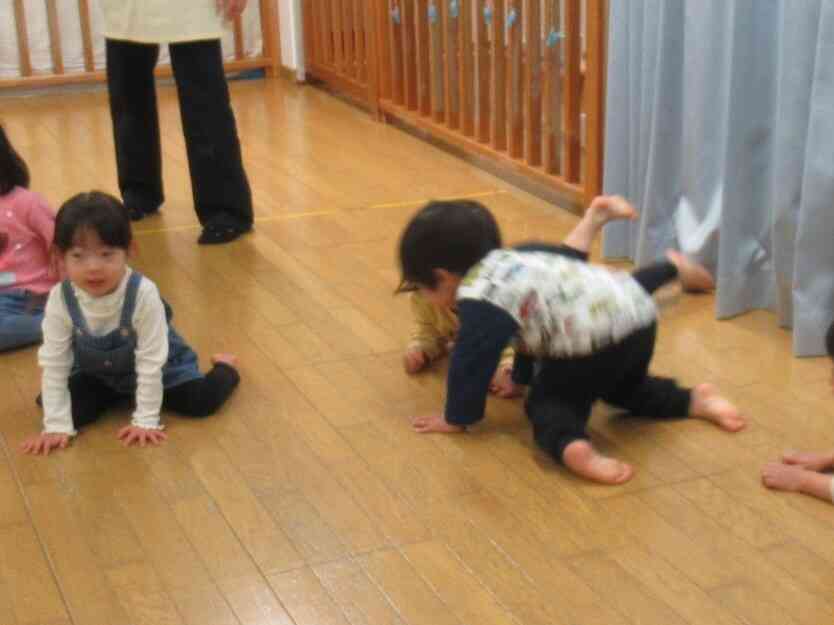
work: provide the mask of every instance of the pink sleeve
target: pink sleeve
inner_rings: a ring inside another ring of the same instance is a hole
[[[52,255],[52,247],[54,235],[55,223],[55,215],[48,203],[41,195],[33,192],[31,195],[32,199],[28,213],[28,224],[31,230],[37,234],[43,243],[47,258],[51,260],[48,274],[52,279],[59,280],[64,278],[55,259]]]
[[[52,245],[54,235],[55,219],[55,215],[51,208],[43,197],[36,193],[32,193],[32,202],[29,208],[28,215],[29,227],[40,236],[47,251]]]

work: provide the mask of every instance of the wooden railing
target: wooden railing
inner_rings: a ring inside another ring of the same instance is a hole
[[[304,0],[304,44],[307,71],[327,83],[337,90],[346,93],[359,103],[377,109],[378,43],[376,36],[378,26],[376,22],[377,12],[375,4],[372,0]]]
[[[96,67],[90,15],[90,0],[77,0],[77,5],[83,51],[83,71],[67,72],[62,50],[62,29],[56,0],[42,0],[46,3],[51,61],[51,71],[35,73],[31,59],[29,34],[27,24],[27,7],[33,6],[31,0],[12,0],[17,39],[19,76],[9,78],[0,78],[0,88],[17,87],[32,87],[105,81],[105,69]],[[245,57],[243,25],[240,16],[234,22],[234,59],[224,63],[227,72],[232,72],[250,69],[263,68],[271,75],[275,75],[280,65],[280,50],[277,7],[274,0],[259,0],[260,23],[263,45],[262,54],[249,58]],[[170,75],[172,69],[166,65],[157,69],[158,75]]]
[[[381,115],[426,131],[441,140],[501,163],[581,203],[601,189],[606,20],[607,0],[305,0],[305,45],[309,73]]]

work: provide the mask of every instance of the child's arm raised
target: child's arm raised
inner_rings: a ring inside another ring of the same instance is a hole
[[[135,363],[137,383],[136,392],[136,405],[130,425],[123,428],[118,432],[118,437],[127,446],[136,443],[143,446],[147,443],[157,444],[166,438],[160,420],[163,393],[162,370],[168,358],[168,325],[163,302],[155,285],[147,279],[143,279],[139,289],[133,323],[137,336],[137,344],[135,352]]]
[[[508,313],[489,303],[471,300],[461,300],[458,309],[461,325],[451,361],[448,377],[445,415],[435,415],[414,418],[413,428],[419,432],[458,432],[482,419],[489,387],[503,350],[518,329],[518,324]]]

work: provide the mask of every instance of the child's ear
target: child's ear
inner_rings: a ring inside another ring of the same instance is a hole
[[[132,238],[127,251],[127,256],[130,258],[135,256],[138,252],[138,244],[135,238]]]
[[[455,275],[445,269],[441,268],[433,269],[433,273],[438,286],[442,284],[446,283]]]

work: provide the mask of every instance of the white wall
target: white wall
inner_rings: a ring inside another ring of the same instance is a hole
[[[302,80],[304,74],[302,25],[301,14],[301,0],[279,0],[278,4],[280,29],[282,66],[296,70],[298,77]]]

